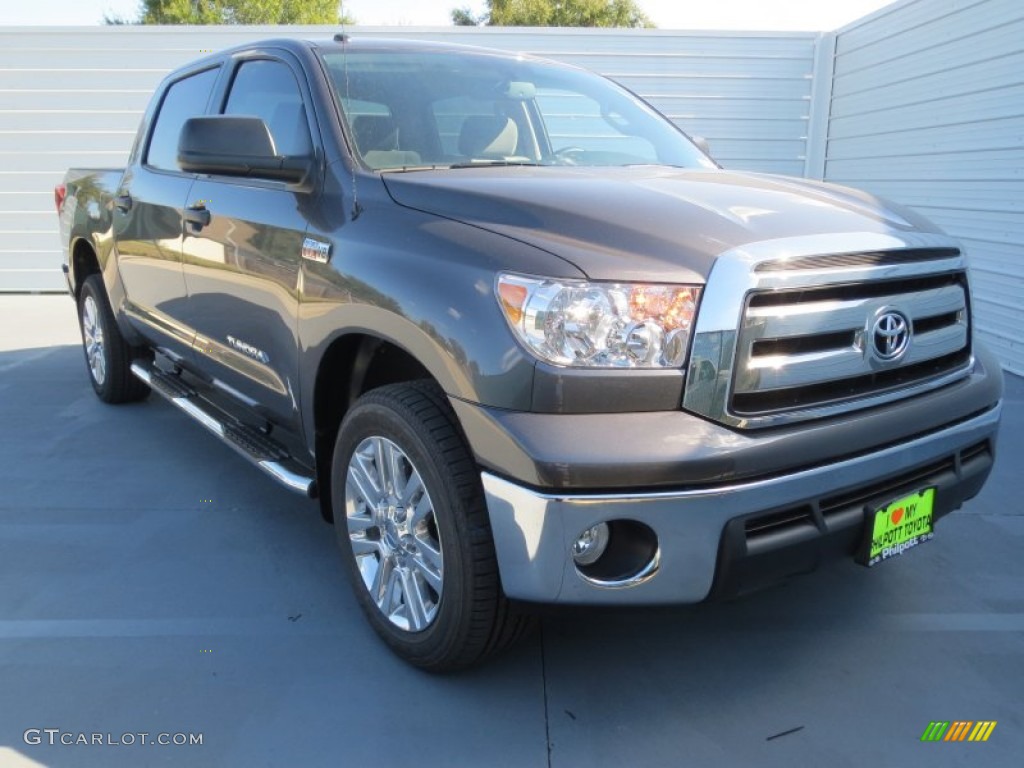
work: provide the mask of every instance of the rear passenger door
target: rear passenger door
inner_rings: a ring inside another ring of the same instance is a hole
[[[205,114],[220,71],[219,66],[183,75],[167,87],[150,122],[151,127],[122,179],[115,198],[114,225],[120,274],[126,290],[128,317],[149,339],[173,355],[187,357],[191,355],[192,331],[181,321],[186,299],[186,290],[182,268],[183,209],[195,175],[181,171],[177,163],[178,137],[185,120]]]
[[[188,293],[187,322],[197,330],[194,348],[195,365],[217,385],[264,415],[271,422],[292,426],[298,424],[297,335],[298,279],[306,221],[302,211],[310,207],[317,185],[311,181],[300,186],[269,179],[199,176],[189,193],[183,249],[185,281]],[[301,68],[284,53],[280,55],[253,54],[238,60],[219,111],[224,114],[259,116],[267,123],[279,155],[317,155],[308,117],[312,112]]]

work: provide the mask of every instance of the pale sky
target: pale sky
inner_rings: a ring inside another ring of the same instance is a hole
[[[638,5],[663,29],[784,30],[830,31],[890,4],[893,0],[638,0]],[[105,12],[134,18],[139,3],[134,0],[1,0],[0,25],[88,25],[100,23]],[[345,7],[358,23],[368,25],[450,25],[450,9],[467,5],[477,13],[485,6],[480,0],[344,0]]]

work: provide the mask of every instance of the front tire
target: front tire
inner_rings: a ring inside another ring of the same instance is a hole
[[[331,484],[336,536],[358,601],[373,627],[394,652],[412,664],[433,671],[449,671],[473,665],[514,642],[530,623],[529,618],[512,611],[501,587],[480,476],[444,393],[432,381],[383,386],[361,397],[343,420],[333,454]]]
[[[78,300],[78,314],[87,369],[92,387],[103,402],[115,404],[143,400],[149,393],[149,387],[131,373],[130,367],[133,359],[140,355],[140,351],[130,346],[121,335],[109,303],[101,276],[93,273],[84,281]]]

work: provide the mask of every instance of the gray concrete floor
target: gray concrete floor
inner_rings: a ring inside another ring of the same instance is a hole
[[[1024,381],[1010,377],[998,468],[982,495],[940,525],[934,542],[871,572],[848,563],[739,602],[669,610],[560,614],[544,617],[541,633],[487,667],[454,677],[431,677],[401,664],[375,639],[349,593],[331,535],[313,505],[285,492],[158,398],[134,406],[105,407],[88,386],[69,298],[0,296],[0,766],[467,766],[1017,766],[1024,746],[1024,523],[1018,486],[1024,453]],[[23,733],[34,727],[68,734],[203,733],[203,746],[71,745],[25,744]],[[920,743],[930,720],[998,720],[989,743]]]

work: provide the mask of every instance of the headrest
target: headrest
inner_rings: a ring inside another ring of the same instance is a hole
[[[515,122],[510,118],[499,116],[469,116],[464,120],[460,133],[458,145],[460,153],[469,157],[496,156],[502,157],[515,155],[518,142],[518,130]]]
[[[358,115],[352,121],[353,134],[359,151],[364,154],[369,151],[387,151],[398,149],[398,129],[393,117],[389,115]]]

